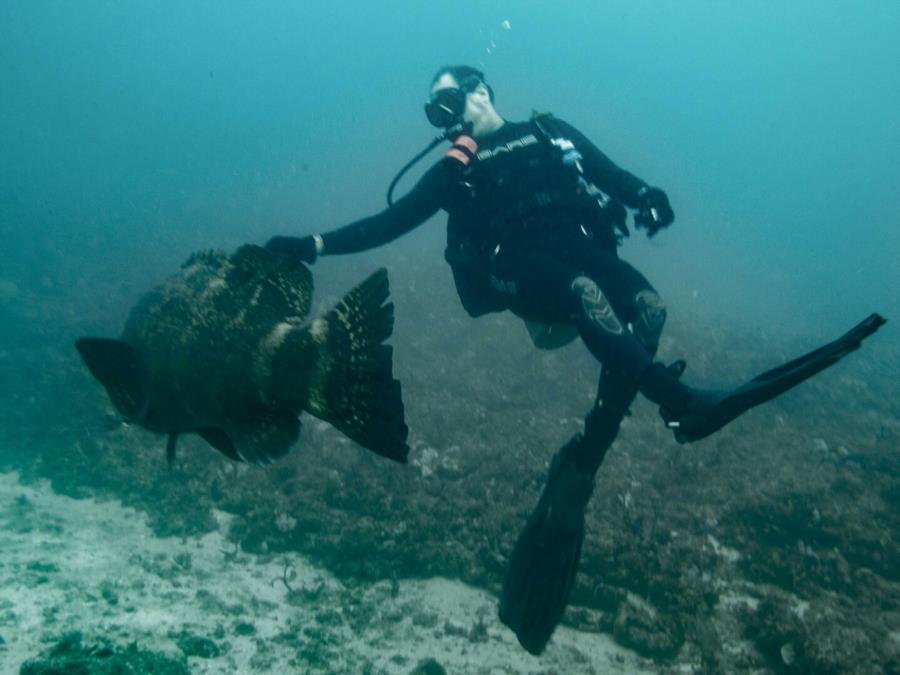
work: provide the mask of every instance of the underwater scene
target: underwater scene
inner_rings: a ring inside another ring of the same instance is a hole
[[[154,2],[10,2],[0,3],[0,675],[225,674],[884,674],[900,672],[900,160],[900,4],[893,2],[536,1]]]

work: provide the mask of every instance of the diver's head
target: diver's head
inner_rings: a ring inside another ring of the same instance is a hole
[[[469,66],[445,66],[438,71],[432,80],[430,100],[425,107],[427,117],[434,126],[445,129],[461,122],[471,123],[473,128],[472,135],[477,138],[499,129],[505,123],[493,107],[494,93],[490,86],[485,82],[483,74],[476,69]]]

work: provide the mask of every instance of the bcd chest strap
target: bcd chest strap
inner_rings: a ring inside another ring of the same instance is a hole
[[[530,121],[543,141],[551,146],[558,159],[570,172],[574,178],[576,195],[595,205],[597,209],[605,215],[603,220],[612,224],[617,232],[617,240],[631,235],[626,223],[627,214],[624,208],[618,201],[611,198],[587,179],[581,162],[583,157],[572,141],[563,134],[552,113],[533,111]]]

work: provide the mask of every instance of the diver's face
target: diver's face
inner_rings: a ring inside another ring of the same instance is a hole
[[[466,104],[463,113],[463,121],[477,124],[478,120],[488,111],[491,106],[490,97],[487,88],[483,83],[479,83],[477,87],[466,95]],[[451,74],[445,73],[436,81],[431,90],[432,95],[442,89],[459,88],[459,83]]]

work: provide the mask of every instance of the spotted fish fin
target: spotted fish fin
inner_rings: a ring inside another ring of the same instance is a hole
[[[318,349],[315,365],[315,372],[305,408],[312,414],[328,422],[358,443],[378,454],[399,462],[406,462],[409,450],[400,383],[392,377],[392,348],[384,343],[393,331],[393,303],[387,303],[389,292],[387,270],[380,269],[345,296],[337,306],[309,327],[309,334]]]
[[[144,390],[138,356],[132,347],[124,341],[101,338],[82,338],[76,341],[76,348],[90,371],[99,382],[106,388],[111,400],[125,417],[133,421],[139,421],[146,416],[149,405],[149,400]]]
[[[232,266],[226,278],[227,287],[234,288],[247,284],[255,286],[260,294],[252,305],[242,308],[251,324],[258,315],[260,322],[265,322],[272,308],[287,302],[288,306],[283,308],[293,316],[304,317],[309,311],[313,288],[312,274],[303,263],[284,256],[277,256],[262,247],[248,244],[239,248],[229,259]]]
[[[262,411],[257,415],[238,424],[232,424],[225,434],[230,441],[237,459],[254,464],[267,464],[286,455],[298,439],[301,425],[296,413],[273,409]],[[231,456],[219,443],[214,445],[225,454]]]

